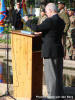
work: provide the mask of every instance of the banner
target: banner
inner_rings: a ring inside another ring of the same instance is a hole
[[[21,12],[22,16],[22,17],[27,14],[26,2],[26,0],[22,0],[22,14]]]
[[[0,0],[0,34],[2,34],[4,30],[4,20],[6,17],[6,11],[5,7],[4,0]]]

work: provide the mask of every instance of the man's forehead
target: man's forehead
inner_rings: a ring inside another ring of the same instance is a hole
[[[59,3],[58,5],[64,5],[60,3]]]
[[[49,7],[47,6],[46,5],[45,10],[49,10]]]
[[[17,5],[20,5],[20,3],[17,3]]]

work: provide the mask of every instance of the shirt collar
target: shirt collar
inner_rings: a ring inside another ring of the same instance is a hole
[[[61,13],[65,10],[63,9],[59,11],[61,12],[59,13]]]

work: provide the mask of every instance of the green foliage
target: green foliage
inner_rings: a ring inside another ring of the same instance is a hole
[[[10,38],[7,43],[7,39],[6,38],[4,39],[0,38],[0,43],[6,43],[10,44],[11,42]]]
[[[5,3],[6,7],[9,7],[10,3],[11,0],[5,0]]]
[[[35,5],[35,0],[27,0],[27,7],[31,7],[30,6],[34,7]]]
[[[5,24],[4,33],[6,34],[10,33],[8,32],[11,31],[12,27],[11,29],[11,24],[8,25],[7,23]]]
[[[8,31],[11,31],[11,24],[7,25],[9,24],[5,24],[4,30],[3,34],[5,34],[1,37],[3,38],[0,38],[0,43],[6,43],[10,44],[11,42],[10,37],[7,42],[7,34],[11,35],[9,34],[10,32]]]

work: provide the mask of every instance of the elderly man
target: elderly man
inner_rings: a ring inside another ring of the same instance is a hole
[[[63,34],[64,28],[65,25],[63,20],[59,17],[57,13],[57,9],[54,3],[50,3],[48,4],[47,5],[45,9],[46,13],[46,14],[48,18],[44,19],[46,20],[44,21],[39,25],[35,25],[30,23],[33,21],[29,20],[28,19],[27,15],[25,18],[27,26],[28,26],[38,34],[38,32],[43,32],[41,33],[42,35],[42,48],[41,53],[44,60],[44,68],[46,83],[47,84],[48,96],[50,98],[54,98],[54,100],[58,97],[57,96],[61,97],[59,96],[63,95],[63,75],[62,77],[63,73],[63,60],[64,52],[61,40]]]

